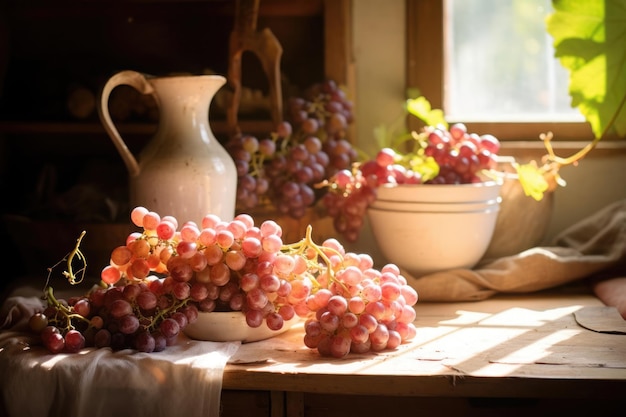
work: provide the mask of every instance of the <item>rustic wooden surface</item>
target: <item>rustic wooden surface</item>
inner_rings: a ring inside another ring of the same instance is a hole
[[[343,359],[325,358],[303,345],[301,323],[280,336],[268,340],[241,345],[226,366],[222,375],[222,417],[238,416],[299,417],[379,416],[392,405],[404,415],[419,409],[423,414],[471,417],[510,416],[527,416],[529,412],[537,417],[586,413],[592,415],[616,415],[626,407],[626,336],[622,333],[624,322],[614,309],[606,307],[593,295],[576,290],[498,297],[478,302],[456,303],[416,303],[418,337],[394,351],[350,356]],[[29,371],[24,374],[33,380],[33,391],[45,393],[58,384],[67,393],[81,380],[66,372],[82,360],[95,364],[101,372],[125,360],[125,366],[151,363],[150,354],[89,349],[70,361],[61,359],[51,366],[43,366],[51,357],[39,345],[14,356]],[[182,336],[180,343],[153,357],[156,362],[162,361],[161,370],[174,380],[182,372],[186,381],[191,381],[198,372],[189,363],[214,354],[219,344],[195,341]],[[25,297],[37,296],[41,290],[35,287],[21,287],[13,294]],[[143,378],[150,381],[151,369],[147,373]],[[52,374],[52,382],[42,376]],[[118,395],[110,401],[120,403]],[[61,406],[64,400],[54,398]],[[107,391],[107,381],[101,394]],[[71,403],[73,396],[64,399]]]
[[[349,356],[343,359],[324,358],[302,344],[303,331],[301,323],[282,335],[269,340],[242,345],[224,370],[223,389],[243,389],[321,393],[401,396],[518,397],[612,398],[626,391],[626,336],[592,331],[576,323],[575,313],[590,309],[594,310],[591,315],[606,319],[601,310],[611,313],[594,295],[545,293],[541,294],[496,297],[485,301],[462,303],[418,303],[416,324],[418,328],[416,339],[392,352]]]

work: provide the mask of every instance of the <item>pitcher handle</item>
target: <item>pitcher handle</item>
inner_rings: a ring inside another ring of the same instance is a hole
[[[108,107],[110,94],[117,86],[126,85],[133,87],[142,94],[153,94],[154,91],[151,84],[147,80],[146,76],[136,71],[126,70],[117,73],[110,77],[103,87],[98,104],[98,113],[101,121],[105,129],[121,156],[128,170],[130,176],[137,176],[140,172],[139,165],[135,157],[129,149],[111,119]]]

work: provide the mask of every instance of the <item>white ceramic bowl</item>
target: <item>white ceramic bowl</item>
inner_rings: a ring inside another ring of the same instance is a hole
[[[501,182],[491,181],[479,182],[481,183],[447,185],[443,184],[406,184],[399,186],[391,184],[385,184],[377,189],[377,201],[385,201],[415,203],[463,203],[463,204],[475,202],[480,203],[496,199],[500,196],[500,191],[502,186]],[[450,191],[454,188],[453,192]]]
[[[265,323],[256,328],[251,327],[247,325],[244,314],[238,311],[236,312],[200,312],[196,321],[187,325],[182,331],[189,337],[198,340],[218,342],[223,342],[240,341],[244,343],[258,341],[270,338],[285,332],[301,319],[297,316],[284,323],[283,327],[279,330],[275,331],[268,328]]]
[[[378,200],[368,208],[368,217],[372,231],[381,252],[386,259],[416,277],[439,271],[460,268],[472,268],[480,261],[490,243],[498,216],[500,199],[498,195],[501,184],[493,182],[484,184],[444,185],[427,185],[386,187],[380,188],[387,199],[383,201]],[[418,201],[429,201],[429,203],[410,203],[411,200]],[[399,200],[394,204],[390,197],[394,197]],[[439,210],[432,210],[435,206]]]

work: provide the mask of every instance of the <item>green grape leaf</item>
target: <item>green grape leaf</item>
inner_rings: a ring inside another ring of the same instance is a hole
[[[408,99],[406,103],[408,112],[423,121],[426,125],[431,126],[444,125],[446,128],[448,125],[444,117],[444,112],[440,109],[432,109],[430,102],[425,97],[421,96],[414,99]]]
[[[513,164],[517,172],[519,181],[524,191],[525,195],[533,198],[537,201],[541,201],[545,192],[548,190],[549,185],[541,170],[539,169],[534,161],[527,164]]]
[[[624,104],[626,97],[626,0],[583,1],[577,0],[551,0],[555,11],[547,17],[547,32],[552,36],[555,49],[555,55],[570,74],[569,92],[572,107],[577,108],[590,124],[596,138],[601,138],[605,134],[616,134],[621,137],[626,137],[626,108]]]

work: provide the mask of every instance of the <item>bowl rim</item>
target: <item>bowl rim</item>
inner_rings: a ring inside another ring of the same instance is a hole
[[[182,331],[188,337],[195,340],[200,340],[218,342],[229,342],[238,341],[244,343],[254,342],[267,339],[285,333],[298,323],[304,319],[296,315],[289,320],[285,320],[283,327],[278,330],[272,330],[267,327],[265,321],[258,327],[251,327],[247,325],[244,311],[199,311],[197,320],[187,325]]]
[[[367,209],[375,212],[382,213],[388,212],[391,213],[400,213],[423,214],[433,214],[448,215],[471,214],[489,214],[500,211],[500,204],[495,204],[482,209],[453,211],[455,210],[448,211],[434,210],[429,211],[427,210],[393,209],[383,208],[377,207],[373,207],[371,206]]]
[[[498,196],[487,200],[463,201],[452,201],[448,202],[444,201],[440,202],[428,201],[413,201],[397,200],[393,200],[378,198],[371,203],[370,206],[378,203],[389,204],[395,204],[401,206],[413,205],[424,206],[442,206],[457,207],[465,205],[494,205],[502,203],[502,196]]]
[[[406,187],[419,188],[423,187],[436,188],[448,188],[452,187],[473,188],[482,188],[489,187],[502,186],[504,181],[493,179],[488,180],[470,183],[450,184],[442,184],[422,183],[418,184],[396,183],[385,183],[380,185],[379,188],[387,188]]]
[[[383,184],[377,188],[375,200],[403,202],[418,203],[481,203],[499,197],[502,189],[503,181],[490,180],[476,183],[458,184]]]

